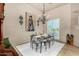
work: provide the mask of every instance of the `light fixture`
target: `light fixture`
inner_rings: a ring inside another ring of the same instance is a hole
[[[37,20],[37,24],[39,27],[39,22],[42,22],[42,24],[45,24],[46,19],[45,12],[45,3],[43,3],[43,7],[42,16]]]

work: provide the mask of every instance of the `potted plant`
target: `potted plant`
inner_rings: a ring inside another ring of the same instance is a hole
[[[5,48],[9,48],[11,45],[9,41],[9,38],[4,38],[3,40],[3,44]]]

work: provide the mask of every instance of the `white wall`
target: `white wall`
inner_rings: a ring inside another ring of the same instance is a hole
[[[5,37],[9,37],[11,41],[14,45],[17,45],[25,42],[30,40],[30,35],[34,32],[29,32],[25,31],[25,17],[22,18],[24,18],[23,21],[24,22],[22,26],[19,24],[19,16],[21,15],[25,16],[25,12],[27,12],[31,13],[36,16],[36,18],[35,22],[39,16],[40,15],[42,14],[39,12],[39,11],[32,7],[27,4],[20,4],[22,3],[18,4],[11,4],[13,3],[9,4],[11,3],[7,4],[9,3],[5,4],[5,17],[3,26],[4,28],[3,27],[4,32],[3,30],[4,34],[3,32],[4,36]],[[66,42],[66,34],[71,33],[71,5],[69,4],[65,4],[67,5],[64,5],[60,7],[54,9],[48,12],[47,13],[50,19],[60,18],[60,40],[64,42]],[[43,26],[42,24],[39,26],[40,27],[35,30],[39,32],[37,33],[39,33],[43,31]],[[45,26],[44,29],[46,33],[46,28],[47,30],[46,25],[47,24],[44,25]]]
[[[25,18],[24,15],[25,17],[25,12],[28,12],[33,13],[37,18],[39,16],[40,12],[39,12],[35,9],[31,7],[26,4],[15,4],[17,3],[13,4],[15,3],[11,4],[13,3],[9,4],[11,3],[7,4],[9,3],[5,4],[5,17],[3,27],[4,31],[3,32],[3,36],[5,37],[9,37],[9,38],[14,45],[17,45],[25,42],[30,40],[30,35],[34,32],[29,32],[25,31]],[[23,25],[20,25],[19,22],[19,16],[22,15],[23,15],[23,19],[24,17],[23,21]],[[36,21],[36,20],[35,19],[35,21]],[[38,16],[37,16],[37,15],[38,15]]]
[[[79,27],[78,22],[79,10],[79,4],[75,3],[77,4],[72,4],[71,7],[71,21],[72,19],[71,24],[71,32],[74,36],[74,45],[79,47]],[[76,11],[76,12],[75,13],[75,11]]]
[[[50,19],[52,19],[59,18],[60,20],[60,40],[64,42],[66,42],[66,35],[71,32],[71,5],[70,4],[66,4],[62,6],[54,9],[50,11],[47,13],[50,17]]]

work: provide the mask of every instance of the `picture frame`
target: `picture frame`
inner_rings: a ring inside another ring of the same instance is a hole
[[[32,14],[28,12],[25,12],[25,31],[29,31],[30,32],[35,31],[35,15]]]

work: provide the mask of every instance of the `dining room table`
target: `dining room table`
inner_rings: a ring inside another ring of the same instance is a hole
[[[36,46],[36,52],[38,50],[38,48],[40,49],[40,54],[42,52],[42,46],[45,46],[45,50],[47,50],[47,46],[49,46],[50,49],[50,44],[52,40],[55,40],[53,39],[51,40],[51,38],[52,36],[49,35],[48,34],[35,35],[35,36],[33,36],[33,38],[31,39],[31,46],[32,46],[32,50],[34,48],[34,46]],[[54,37],[54,36],[53,36]],[[49,44],[49,45],[48,45]]]

